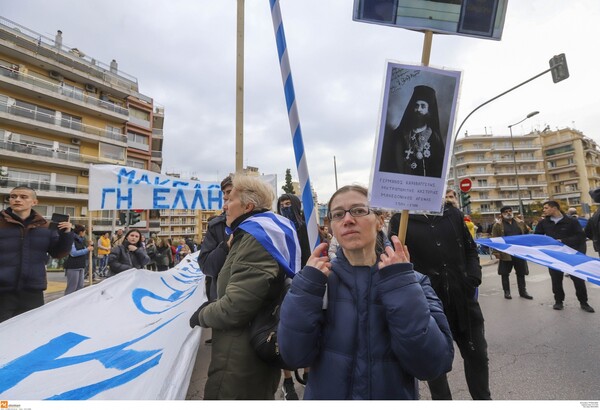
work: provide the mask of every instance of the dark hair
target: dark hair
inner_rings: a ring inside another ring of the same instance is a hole
[[[331,210],[331,204],[333,200],[337,195],[353,191],[363,195],[368,198],[368,190],[365,188],[359,185],[347,185],[340,188],[333,194],[328,203],[327,208],[328,214]]]
[[[32,188],[28,186],[24,185],[20,185],[11,189],[11,193],[16,190],[26,190],[30,191],[33,195],[33,199],[37,199],[37,195],[36,191]]]
[[[126,232],[124,236],[125,240],[129,243],[137,246],[141,243],[142,239],[141,239],[143,235],[142,234],[138,229],[131,229]],[[140,237],[137,243],[133,243],[129,242],[128,237],[132,232],[137,232],[140,236]]]
[[[358,185],[347,185],[340,188],[333,194],[328,203],[327,207],[328,215],[331,209],[331,205],[335,197],[341,194],[349,192],[356,192],[368,198],[368,191],[365,187]],[[381,254],[385,251],[385,247],[386,239],[385,234],[380,230],[377,234],[375,246],[375,252],[378,261]],[[377,218],[381,218],[383,214],[380,210],[376,209],[371,209],[371,211]]]
[[[233,185],[231,176],[227,176],[222,180],[220,185],[221,189],[221,191],[225,191],[226,187],[232,185]]]
[[[550,200],[545,202],[541,205],[543,206],[547,205],[551,207],[557,208],[558,210],[562,212],[561,208],[559,203],[553,200]]]
[[[77,234],[82,233],[80,232],[86,231],[86,227],[82,225],[77,224],[73,230],[74,233]]]

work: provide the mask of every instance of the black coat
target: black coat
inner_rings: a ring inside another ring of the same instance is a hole
[[[210,283],[210,289],[207,289],[207,296],[209,300],[216,300],[217,296],[217,278],[220,271],[223,266],[229,251],[227,243],[229,236],[225,234],[226,222],[226,217],[224,213],[212,219],[209,223],[200,248],[200,252],[198,257],[198,261],[200,268],[204,274],[212,279]]]
[[[595,251],[600,253],[600,207],[593,215],[589,220],[585,227],[584,231],[587,237],[593,241],[593,246]]]
[[[129,243],[125,240],[122,245],[120,245],[113,247],[110,254],[108,263],[112,272],[116,274],[132,268],[142,268],[150,262],[150,259],[145,250],[141,245],[133,252],[129,251],[128,248]]]
[[[577,219],[563,215],[563,218],[556,223],[548,217],[543,218],[538,224],[535,231],[535,234],[546,235],[559,240],[564,244],[576,250],[585,254],[587,249],[586,242],[586,237],[583,229]]]
[[[32,210],[30,216],[25,223],[11,214],[10,208],[0,212],[0,292],[20,290],[41,291],[47,288],[46,264],[48,260],[48,254],[54,258],[61,258],[68,255],[73,243],[73,233],[55,229],[49,229],[49,222],[36,212]]]
[[[453,333],[463,332],[471,325],[483,322],[483,316],[478,303],[475,299],[476,288],[481,284],[482,274],[476,246],[463,220],[463,212],[450,205],[446,205],[442,216],[426,215],[410,215],[407,229],[406,242],[415,271],[425,274],[430,278],[432,286],[442,303]],[[390,221],[389,236],[397,235],[399,223],[400,214],[395,214]]]

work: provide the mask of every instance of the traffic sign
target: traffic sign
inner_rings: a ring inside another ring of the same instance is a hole
[[[470,191],[472,187],[472,183],[471,179],[467,178],[460,180],[460,182],[459,187],[461,191],[466,193]]]

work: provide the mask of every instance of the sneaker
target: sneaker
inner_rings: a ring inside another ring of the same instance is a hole
[[[293,380],[291,379],[284,379],[283,386],[282,384],[283,399],[286,400],[299,400],[299,399],[295,390]]]
[[[586,302],[584,302],[580,304],[582,310],[583,310],[590,313],[594,313],[596,311]]]
[[[557,302],[553,305],[553,309],[556,310],[563,310],[564,307],[562,302]]]

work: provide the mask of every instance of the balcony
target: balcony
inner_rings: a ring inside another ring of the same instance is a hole
[[[41,96],[55,104],[87,113],[93,115],[104,117],[112,121],[121,122],[127,121],[129,114],[129,110],[109,101],[96,98],[78,89],[70,89],[33,76],[13,71],[8,67],[0,65],[0,83],[2,87],[8,90],[12,90],[22,94],[28,91],[33,92],[39,97]]]
[[[41,181],[23,180],[5,177],[0,177],[0,194],[9,194],[12,189],[18,186],[25,185],[30,187],[35,190],[38,197],[43,197],[57,199],[88,201],[89,197],[89,187],[85,185],[64,184],[52,183],[49,181]]]
[[[32,163],[37,162],[52,163],[54,167],[70,169],[89,170],[89,164],[107,164],[124,165],[126,161],[118,161],[113,159],[97,156],[86,155],[75,152],[70,152],[55,150],[45,146],[39,146],[35,144],[29,144],[7,141],[0,141],[0,157],[5,156],[9,157],[14,161]]]
[[[6,53],[21,60],[37,65],[40,60],[45,61],[47,65],[54,65],[80,77],[81,82],[94,81],[100,84],[107,83],[114,87],[119,87],[125,90],[124,96],[129,95],[131,91],[138,92],[138,85],[135,77],[86,55],[75,48],[62,44],[56,44],[55,39],[50,38],[0,16],[0,42],[8,43]]]
[[[31,109],[0,101],[0,119],[6,123],[32,130],[43,128],[47,133],[58,136],[72,138],[74,137],[83,140],[94,142],[100,141],[125,147],[127,146],[127,136],[116,132],[87,125],[80,122],[66,120],[55,115],[45,113],[42,108],[38,107]]]

